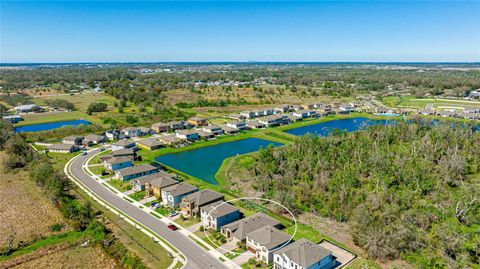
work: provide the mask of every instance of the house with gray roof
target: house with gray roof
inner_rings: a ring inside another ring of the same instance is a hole
[[[62,143],[64,144],[77,145],[82,145],[82,144],[84,137],[82,136],[71,135],[62,139]]]
[[[104,166],[107,171],[117,171],[117,170],[132,166],[132,158],[130,157],[113,157],[103,161]]]
[[[77,145],[69,144],[65,144],[59,143],[61,144],[53,144],[49,146],[46,147],[46,148],[49,152],[66,153],[71,153],[79,150],[79,148]]]
[[[124,181],[136,178],[147,175],[157,173],[159,169],[149,164],[140,164],[142,165],[128,167],[115,171],[115,177]]]
[[[246,235],[246,245],[249,251],[255,254],[256,259],[261,261],[267,264],[271,263],[273,259],[273,252],[286,245],[291,241],[291,236],[270,225],[266,225],[256,230],[251,232]]]
[[[182,143],[186,141],[186,139],[181,139],[183,138],[178,137],[174,134],[171,134],[167,135],[161,136],[158,138],[160,142],[166,145],[174,146]]]
[[[203,226],[207,229],[213,229],[217,230],[226,225],[235,221],[240,220],[241,216],[240,210],[236,207],[228,203],[222,201],[218,201],[205,206],[200,208],[201,213],[200,213]]]
[[[137,141],[136,144],[139,148],[142,148],[150,150],[155,150],[160,148],[163,147],[163,144],[154,137],[150,137],[152,138],[148,138]]]
[[[332,254],[332,252],[306,239],[303,238],[290,244],[274,252],[273,259],[273,269],[330,269],[335,267],[337,263],[336,258]]]
[[[209,189],[205,189],[182,197],[182,201],[180,205],[181,211],[184,216],[191,217],[196,217],[200,215],[200,208],[207,205],[215,202],[224,200],[224,195],[218,192]]]
[[[112,151],[115,151],[123,149],[131,148],[136,149],[136,145],[135,141],[131,140],[123,139],[125,140],[120,140],[115,143],[112,144]]]
[[[162,189],[161,191],[162,203],[166,206],[168,206],[172,208],[178,208],[178,207],[181,202],[183,197],[187,195],[198,191],[198,188],[190,184],[183,182]]]
[[[220,232],[225,236],[227,240],[239,241],[243,241],[246,239],[246,235],[251,232],[256,230],[264,226],[269,225],[278,229],[283,228],[283,225],[277,220],[262,213],[258,213],[231,223],[222,227]]]
[[[107,137],[102,135],[90,134],[86,136],[85,136],[84,140],[88,141],[86,142],[92,142],[90,143],[97,144],[103,142],[107,140]]]

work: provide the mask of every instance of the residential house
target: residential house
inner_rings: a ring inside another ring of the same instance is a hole
[[[235,134],[239,132],[239,129],[225,125],[222,125],[221,128],[224,133],[229,134]]]
[[[476,114],[480,114],[480,108],[465,108],[463,111],[463,113]]]
[[[197,131],[193,130],[177,130],[176,132],[176,136],[182,139],[184,139],[188,141],[195,141],[199,139],[199,136]]]
[[[209,126],[205,126],[201,129],[205,132],[210,133],[216,136],[219,135],[223,134],[223,131],[221,127],[219,126],[211,125],[207,125]]]
[[[288,116],[283,114],[276,114],[278,115],[273,115],[262,118],[258,120],[260,123],[264,124],[268,127],[277,126],[282,125],[288,123]]]
[[[212,133],[209,133],[202,130],[198,130],[197,132],[200,139],[204,139],[207,140],[215,137],[216,136]]]
[[[106,141],[107,139],[106,137],[102,135],[90,134],[86,136],[85,136],[84,140],[88,140],[87,141],[92,143],[93,144],[98,144]]]
[[[316,105],[312,103],[313,104],[302,104],[301,106],[303,110],[310,110],[314,109]]]
[[[240,210],[236,207],[228,203],[221,201],[219,201],[205,206],[200,208],[201,213],[201,217],[202,223],[205,229],[212,229],[217,230],[224,226],[240,219],[241,215]]]
[[[303,118],[298,116],[295,116],[291,114],[289,115],[287,115],[289,122],[295,122],[303,120]]]
[[[198,188],[194,186],[184,182],[181,182],[181,183],[170,186],[162,189],[161,191],[162,203],[166,206],[168,206],[172,208],[177,208],[181,202],[183,197],[187,195],[195,192],[198,191]]]
[[[333,256],[332,252],[306,239],[302,238],[274,252],[273,259],[273,269],[331,269],[337,265],[336,257]]]
[[[291,106],[289,105],[283,104],[285,105],[276,106],[274,109],[276,112],[283,113],[289,112],[291,108]]]
[[[417,112],[421,115],[428,115],[432,116],[436,114],[434,110],[430,109],[422,109]]]
[[[120,140],[115,143],[113,143],[111,148],[113,152],[114,151],[118,151],[116,150],[131,148],[135,150],[136,149],[136,145],[135,141],[131,140]]]
[[[151,128],[157,133],[159,133],[168,132],[169,130],[168,125],[164,123],[159,122],[159,123],[152,124]]]
[[[198,117],[192,117],[188,119],[187,122],[188,123],[194,126],[206,126],[208,124],[206,120],[206,119]]]
[[[456,117],[472,120],[476,120],[480,119],[480,113],[460,113],[456,115],[458,116]]]
[[[132,158],[128,157],[113,157],[104,161],[103,162],[105,169],[109,171],[116,171],[123,168],[130,167],[133,165],[132,160]]]
[[[102,161],[104,161],[110,158],[115,157],[128,157],[132,159],[134,159],[138,156],[137,155],[134,149],[134,148],[129,148],[125,149],[122,149],[114,151],[110,154],[105,155],[101,155],[99,156]]]
[[[142,136],[149,135],[154,133],[154,130],[148,127],[140,126],[142,127],[139,127],[140,132],[140,136]]]
[[[11,123],[14,124],[24,120],[20,115],[5,115],[7,116],[3,116],[2,119]]]
[[[221,233],[225,236],[227,240],[232,241],[243,241],[246,239],[246,235],[251,232],[257,230],[262,227],[269,225],[278,229],[281,229],[283,226],[280,222],[262,213],[258,213],[231,223],[226,225],[221,228]]]
[[[164,171],[160,171],[157,173],[140,177],[132,180],[133,189],[136,191],[146,191],[148,196],[154,196],[161,199],[161,190],[164,188],[178,183],[178,181],[174,179],[171,175]]]
[[[231,121],[233,122],[228,122],[226,125],[229,127],[238,129],[239,130],[243,130],[248,128],[245,122],[241,121]]]
[[[436,114],[442,117],[452,117],[452,118],[456,116],[456,112],[455,111],[443,110],[445,111],[441,111]]]
[[[345,113],[350,113],[355,111],[355,109],[352,105],[348,104],[343,104],[339,105],[340,112],[341,111]]]
[[[315,107],[316,110],[321,113],[328,114],[332,112],[332,109],[330,105],[321,103],[320,104],[316,104]]]
[[[33,104],[25,104],[27,105],[22,105],[14,107],[14,109],[16,112],[17,113],[24,113],[35,112],[39,112],[43,110],[40,106]]]
[[[173,121],[166,123],[168,132],[171,132],[182,129],[185,129],[186,126],[185,126],[184,122],[178,121]]]
[[[286,245],[291,241],[291,236],[270,225],[266,225],[256,230],[251,232],[246,235],[246,245],[249,251],[255,254],[256,259],[261,261],[269,265],[273,260],[273,252]]]
[[[255,112],[251,111],[244,111],[240,112],[240,115],[247,119],[250,119],[255,117]]]
[[[317,112],[313,110],[299,110],[291,113],[293,114],[291,115],[298,117],[304,118],[313,117],[317,115]]]
[[[147,175],[157,173],[159,169],[149,164],[140,164],[142,165],[128,167],[115,171],[115,177],[124,181],[136,178]]]
[[[167,135],[161,136],[158,138],[160,142],[166,145],[174,146],[175,145],[181,144],[181,143],[186,141],[186,139],[181,139],[183,138],[178,137],[174,134],[171,134]]]
[[[223,201],[224,195],[209,189],[206,189],[184,196],[180,205],[181,211],[184,216],[192,217],[196,217],[200,216],[200,208],[209,204],[219,201]]]
[[[266,127],[266,125],[256,120],[251,120],[253,121],[247,121],[246,123],[247,127],[254,129],[262,129]]]
[[[142,136],[142,132],[140,128],[136,127],[128,127],[121,130],[121,132],[127,137],[135,137]]]
[[[77,145],[82,145],[82,144],[84,137],[82,136],[71,135],[62,139],[62,143],[64,144]]]
[[[49,152],[66,153],[71,153],[79,150],[80,149],[77,145],[69,144],[53,144],[51,145],[46,147],[46,148]]]
[[[106,137],[110,140],[120,140],[125,138],[125,135],[118,130],[114,129],[115,130],[109,130],[105,132]]]
[[[147,149],[152,151],[160,148],[163,147],[163,144],[153,137],[149,138],[148,138],[137,141],[136,144],[139,148]]]

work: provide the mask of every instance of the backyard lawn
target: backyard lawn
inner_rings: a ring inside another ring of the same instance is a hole
[[[121,192],[124,192],[129,190],[132,189],[133,186],[131,185],[130,181],[122,181],[118,179],[113,179],[108,182],[111,186],[115,188]]]

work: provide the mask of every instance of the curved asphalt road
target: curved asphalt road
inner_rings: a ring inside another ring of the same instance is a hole
[[[191,269],[227,268],[222,262],[209,254],[206,250],[190,239],[176,231],[169,230],[165,224],[155,217],[131,204],[131,203],[116,195],[87,174],[82,167],[84,162],[95,154],[99,152],[99,148],[88,153],[86,156],[80,156],[70,163],[69,172],[80,182],[104,201],[128,215],[131,218],[140,223],[155,233],[162,237],[187,257],[187,263],[184,268]]]

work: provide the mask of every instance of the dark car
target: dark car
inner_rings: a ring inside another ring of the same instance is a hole
[[[171,224],[167,226],[170,230],[175,231],[178,229],[177,226],[176,226],[172,224]]]

